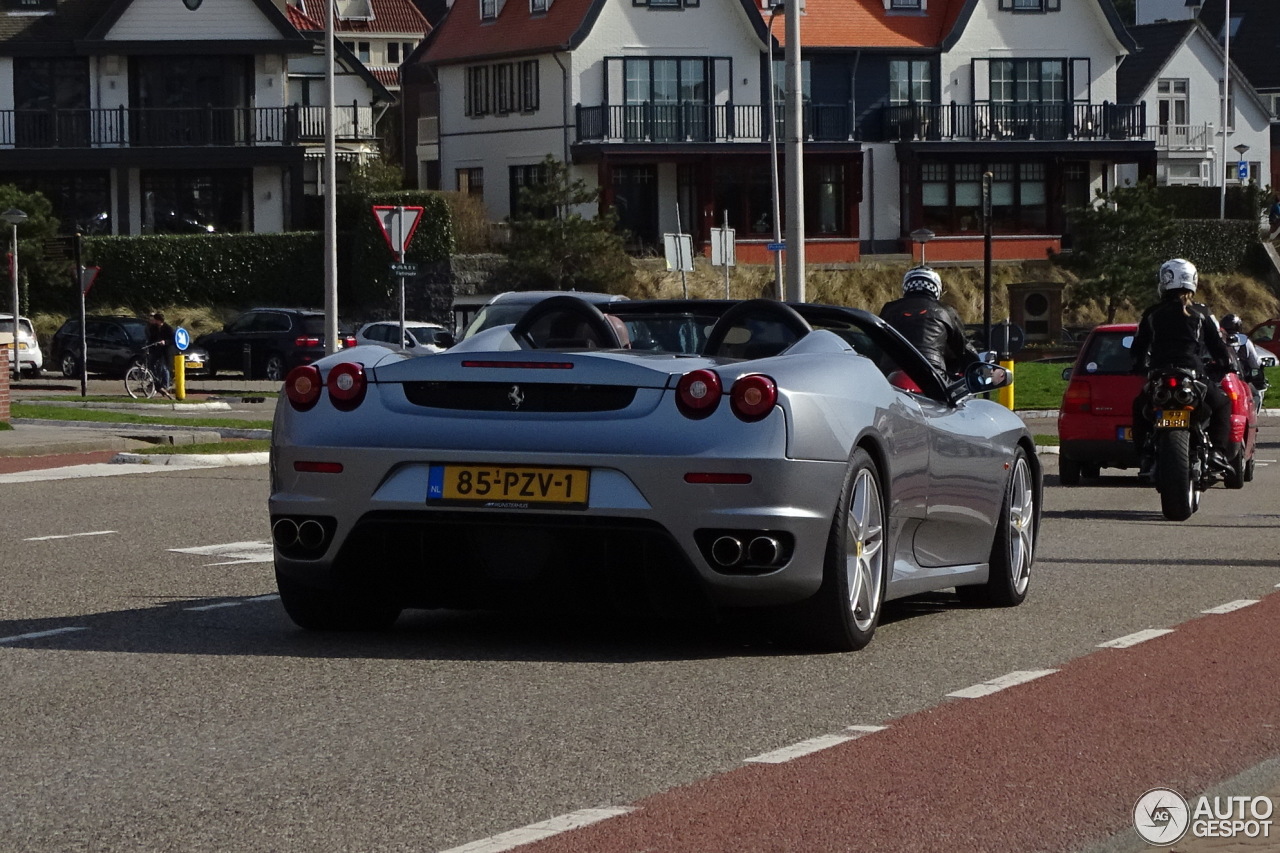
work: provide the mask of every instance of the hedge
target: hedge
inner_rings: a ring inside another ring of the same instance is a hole
[[[324,236],[318,231],[271,234],[235,234],[84,237],[84,263],[102,268],[89,295],[90,305],[127,307],[140,313],[166,304],[206,305],[241,309],[257,305],[324,306]],[[408,191],[366,197],[340,196],[338,207],[338,296],[343,316],[387,314],[397,283],[388,266],[394,260],[370,207],[374,204],[401,204],[425,208],[406,253],[406,260],[417,261],[432,281],[446,268],[453,246],[448,205],[438,193]]]

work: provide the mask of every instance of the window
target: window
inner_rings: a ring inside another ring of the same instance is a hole
[[[922,224],[937,234],[962,234],[982,231],[981,206],[983,172],[989,170],[992,174],[992,231],[999,234],[1042,234],[1049,229],[1049,215],[1046,165],[1040,162],[1018,164],[944,163],[926,163],[921,165],[919,173],[921,193]]]
[[[886,4],[885,8],[888,10],[907,10],[918,11],[924,9],[924,0],[886,0]]]
[[[1060,10],[1060,0],[999,0],[999,9],[1003,11],[1026,12],[1055,12]]]
[[[483,169],[478,167],[464,168],[456,170],[457,190],[461,193],[479,198],[483,197],[484,182],[483,177]]]
[[[819,164],[816,170],[816,180],[812,181],[812,191],[806,193],[808,204],[812,209],[806,211],[806,230],[821,235],[835,235],[845,233],[845,183],[844,166],[840,164]]]
[[[53,12],[56,8],[56,0],[4,0],[4,8],[9,11],[16,12],[23,12],[34,13]]]
[[[501,115],[513,111],[514,93],[514,63],[504,63],[494,66],[495,113]]]
[[[992,60],[990,64],[991,84],[991,99],[993,103],[1064,103],[1066,99],[1066,69],[1064,60]]]
[[[702,59],[628,58],[624,64],[625,132],[628,139],[647,139],[661,141],[705,139],[708,133],[709,91],[707,61]]]
[[[490,113],[489,66],[476,66],[466,69],[465,114],[472,116],[481,116]]]
[[[549,0],[530,0],[530,12],[533,14],[545,13],[548,9],[549,4]]]
[[[252,231],[252,179],[249,170],[197,171],[143,170],[140,175],[142,203],[142,230],[144,234],[160,234],[243,233]]]
[[[632,6],[647,6],[651,8],[672,9],[679,9],[683,7],[696,7],[700,5],[700,0],[632,0]]]
[[[387,63],[398,65],[401,61],[400,43],[396,42],[389,42],[386,46],[386,55]]]
[[[486,21],[496,20],[498,11],[497,0],[480,0],[480,4],[481,20]]]
[[[933,99],[931,64],[929,60],[891,60],[889,64],[890,72],[890,105],[896,105],[931,103]]]
[[[528,60],[520,63],[520,109],[524,112],[533,112],[538,110],[540,106],[539,73],[539,60]]]
[[[510,190],[510,217],[515,218],[523,214],[539,218],[553,218],[557,212],[553,208],[540,210],[530,207],[522,197],[522,190],[527,187],[544,185],[547,181],[547,171],[544,164],[509,166]]]
[[[88,146],[89,142],[89,67],[87,58],[14,57],[13,61],[14,131],[18,147],[47,147],[55,144]]]
[[[361,62],[366,63],[371,62],[370,42],[366,41],[359,41],[354,43],[353,51]]]

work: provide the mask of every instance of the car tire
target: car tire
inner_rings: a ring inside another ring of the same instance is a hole
[[[202,378],[205,379],[214,379],[217,375],[217,369],[212,364],[212,362],[207,362]]]
[[[1085,478],[1095,479],[1099,477],[1101,473],[1101,466],[1096,464],[1081,464],[1080,469],[1081,476]]]
[[[1065,456],[1059,455],[1059,480],[1061,485],[1066,486],[1076,486],[1080,483],[1082,471],[1082,466],[1077,462]]]
[[[1006,607],[1020,605],[1026,598],[1034,556],[1038,522],[1034,479],[1026,452],[1020,446],[1015,453],[989,560],[989,577],[985,584],[957,587],[957,594],[964,603],[987,606]]]
[[[279,353],[274,353],[268,356],[264,366],[264,376],[268,381],[277,382],[281,382],[285,379],[286,371],[284,359]]]
[[[60,358],[59,367],[63,376],[67,378],[75,378],[80,376],[80,368],[79,359],[71,352],[64,352]]]
[[[30,379],[37,379],[42,377],[44,372],[42,368],[38,367],[32,367],[23,371],[26,377]]]
[[[1164,430],[1158,435],[1156,444],[1157,464],[1157,486],[1161,499],[1162,514],[1169,520],[1182,521],[1190,517],[1198,504],[1198,485],[1195,481],[1191,464],[1190,433],[1185,430]]]
[[[1254,478],[1255,461],[1253,457],[1250,457],[1244,465],[1244,482],[1252,482]]]
[[[302,629],[314,631],[379,631],[389,629],[398,618],[402,609],[389,601],[367,594],[354,593],[348,590],[330,590],[301,583],[277,572],[277,585],[283,607],[292,621]]]
[[[880,618],[887,586],[889,563],[887,550],[888,512],[882,477],[875,462],[863,448],[857,448],[851,457],[834,517],[825,552],[822,585],[818,592],[801,607],[793,622],[794,631],[805,645],[828,651],[847,652],[861,649],[871,641]]]

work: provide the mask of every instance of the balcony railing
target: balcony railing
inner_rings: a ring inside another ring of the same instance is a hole
[[[768,107],[759,105],[674,103],[646,103],[632,105],[576,106],[577,140],[581,142],[655,143],[708,142],[759,142],[768,140]],[[805,140],[824,141],[845,141],[855,138],[849,105],[806,104],[802,108]],[[777,139],[784,139],[784,111],[779,104],[776,115]]]
[[[1092,104],[1045,104],[1041,103],[918,105],[884,107],[855,124],[851,104],[803,104],[804,137],[805,141],[1010,140],[1147,140],[1144,105]],[[757,142],[768,141],[768,105],[649,103],[630,105],[576,106],[577,141],[584,142],[661,144],[683,143]],[[777,139],[785,139],[784,109],[779,105],[776,116]]]
[[[1173,151],[1205,153],[1213,149],[1215,138],[1214,125],[1209,124],[1193,125],[1184,125],[1167,124],[1147,126],[1143,139],[1154,141],[1158,151]]]
[[[881,112],[881,131],[885,140],[1092,140],[1101,139],[1124,140],[1145,138],[1145,105],[1020,103],[952,105],[912,105],[884,107]]]
[[[36,110],[0,110],[0,148],[35,149],[155,147],[244,147],[297,145],[324,140],[325,109],[317,105],[258,108],[131,108]],[[335,137],[344,140],[365,140],[374,139],[373,108],[354,105],[334,107]]]

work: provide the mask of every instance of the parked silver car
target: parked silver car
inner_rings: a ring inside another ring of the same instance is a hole
[[[1009,409],[975,395],[1011,381],[1006,369],[982,362],[951,384],[896,332],[870,313],[844,308],[771,302],[640,301],[593,305],[562,294],[531,307],[517,323],[478,333],[426,360],[364,346],[291,371],[273,431],[270,499],[277,579],[284,606],[297,625],[314,629],[389,627],[404,607],[540,606],[598,592],[606,600],[774,609],[800,640],[829,649],[856,650],[871,640],[886,599],[954,587],[962,598],[997,605],[1018,605],[1027,593],[1040,514],[1041,472],[1029,431]],[[629,348],[632,335],[667,347]]]
[[[404,349],[415,355],[442,352],[454,343],[453,334],[442,326],[434,323],[419,321],[405,321],[403,344],[396,342],[400,335],[400,325],[398,320],[370,322],[360,327],[355,335],[356,345],[366,345],[371,344],[394,349]]]

